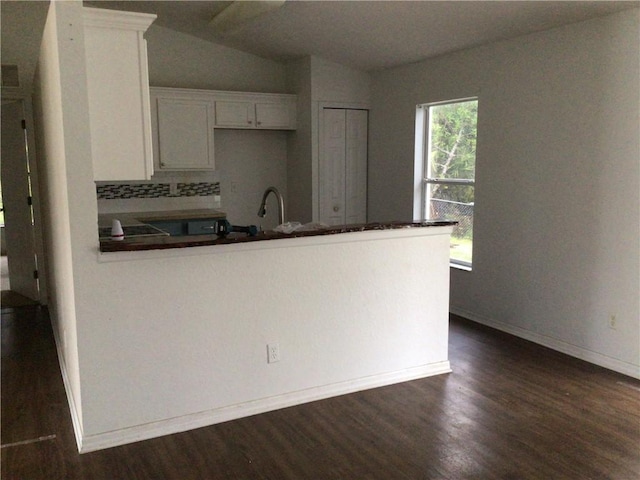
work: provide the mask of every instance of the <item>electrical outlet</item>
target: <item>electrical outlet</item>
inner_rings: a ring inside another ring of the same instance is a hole
[[[268,359],[267,357],[268,363],[274,363],[280,361],[280,355],[279,346],[276,342],[275,344],[268,344],[267,347]]]
[[[614,329],[614,331],[617,327],[617,318],[615,314],[611,314],[609,318],[609,328]]]

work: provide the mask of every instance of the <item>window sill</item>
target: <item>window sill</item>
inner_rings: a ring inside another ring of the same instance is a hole
[[[453,268],[460,270],[467,271],[472,271],[472,266],[470,265],[466,265],[450,262],[450,267]]]

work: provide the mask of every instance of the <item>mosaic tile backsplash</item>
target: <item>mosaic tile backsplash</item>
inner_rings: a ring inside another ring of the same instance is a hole
[[[98,199],[120,199],[143,198],[182,197],[207,196],[220,195],[220,182],[197,182],[195,183],[177,183],[176,194],[171,193],[170,183],[138,184],[102,184],[96,186]]]

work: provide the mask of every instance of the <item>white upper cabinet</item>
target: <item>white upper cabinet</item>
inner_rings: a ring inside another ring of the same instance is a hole
[[[214,149],[214,102],[204,96],[192,95],[187,92],[151,88],[152,112],[153,140],[155,154],[155,169],[159,171],[215,170]]]
[[[295,130],[296,126],[296,96],[283,94],[228,93],[223,95],[219,94],[215,101],[216,117],[215,124],[216,128],[251,129],[262,129]]]
[[[214,130],[219,128],[234,129],[256,129],[291,130],[296,128],[296,95],[234,92],[158,87],[150,87],[151,114],[155,171],[215,170]]]
[[[148,73],[147,50],[143,34],[157,16],[153,15],[116,11],[85,7],[83,11],[87,81],[94,180],[106,181],[150,179],[153,172],[153,160]]]
[[[230,101],[215,101],[216,115],[216,119],[215,121],[216,127],[237,128],[255,128],[255,121],[254,106],[252,102]]]
[[[280,102],[256,102],[255,106],[256,124],[257,128],[290,129],[295,129],[296,125],[295,118],[296,110],[295,98],[293,102],[289,99],[284,99]]]

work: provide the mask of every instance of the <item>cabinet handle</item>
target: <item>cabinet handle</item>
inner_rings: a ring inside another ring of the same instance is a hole
[[[252,123],[252,121],[250,120],[248,120],[248,124],[251,125]]]
[[[262,122],[258,121],[256,123],[258,126],[262,124]]]
[[[338,212],[340,209],[340,207],[338,206],[334,206],[333,209],[334,212]]]
[[[160,162],[160,166],[163,167],[165,167],[166,166],[164,162]]]

